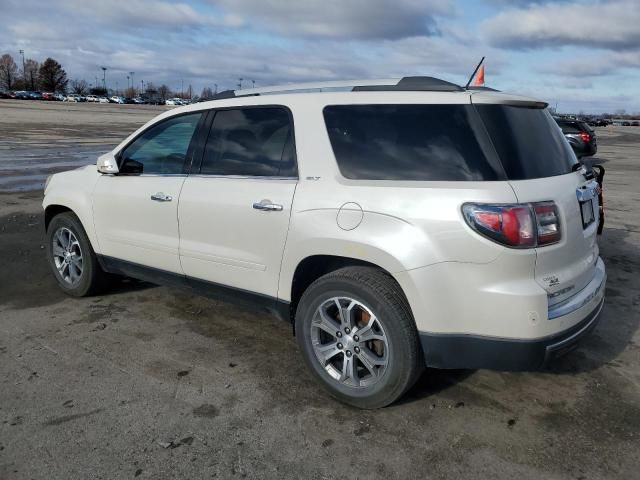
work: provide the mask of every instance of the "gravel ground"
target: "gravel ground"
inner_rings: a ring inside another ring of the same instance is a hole
[[[485,371],[427,371],[415,387],[400,403],[378,411],[358,411],[333,401],[312,381],[303,364],[288,325],[269,317],[182,292],[134,281],[119,282],[107,295],[81,299],[67,298],[56,286],[44,259],[41,226],[41,191],[10,187],[0,194],[0,479],[230,478],[420,478],[621,479],[638,478],[640,437],[640,212],[640,128],[599,128],[599,160],[607,168],[606,185],[607,226],[600,242],[609,277],[606,303],[600,325],[582,345],[548,370],[537,373],[504,373]],[[87,145],[109,147],[159,111],[136,106],[74,105],[0,101],[0,169],[16,158],[31,154],[39,159],[22,172],[0,170],[5,184],[33,169],[46,169]]]

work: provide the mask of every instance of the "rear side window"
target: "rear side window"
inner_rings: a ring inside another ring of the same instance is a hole
[[[570,173],[577,160],[567,141],[557,127],[556,123],[546,109],[520,107],[504,105],[487,105],[481,104],[476,107],[487,129],[509,180],[519,180],[549,177]]]
[[[297,175],[293,139],[293,130],[288,111],[280,107],[252,107],[217,111],[214,118],[206,147],[200,174],[232,176],[275,176],[288,177]]]
[[[503,173],[483,127],[471,105],[371,105],[348,105],[328,106],[324,108],[324,118],[335,157],[342,175],[350,179],[385,180],[458,181],[501,180]]]

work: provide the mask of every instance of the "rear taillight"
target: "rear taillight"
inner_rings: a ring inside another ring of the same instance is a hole
[[[519,204],[480,204],[468,203],[463,205],[462,209],[465,219],[469,226],[481,234],[498,243],[517,248],[529,248],[547,245],[558,242],[561,237],[559,219],[557,208],[553,201],[535,203]]]
[[[586,142],[584,143],[589,143],[591,137],[589,133],[585,132],[580,132],[579,135],[582,141]]]

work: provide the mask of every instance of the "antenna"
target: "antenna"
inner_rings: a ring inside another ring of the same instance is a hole
[[[464,88],[465,88],[465,90],[469,88],[469,86],[473,80],[478,70],[482,64],[485,58],[484,56],[483,56],[480,61],[477,65],[469,79]]]

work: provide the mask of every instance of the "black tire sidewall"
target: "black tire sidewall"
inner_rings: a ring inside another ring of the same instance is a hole
[[[407,377],[411,377],[415,369],[414,361],[405,353],[410,351],[410,342],[416,341],[406,335],[406,331],[399,324],[407,320],[403,315],[378,296],[367,285],[348,278],[323,278],[313,284],[304,294],[298,306],[296,314],[296,333],[298,344],[302,351],[305,361],[313,373],[330,394],[346,403],[363,408],[374,408],[388,404],[387,398],[397,398],[404,392],[406,384],[412,381]],[[311,341],[310,330],[314,313],[320,304],[332,297],[347,297],[347,296],[367,306],[381,322],[387,337],[389,348],[389,362],[383,378],[370,387],[353,388],[343,385],[328,374],[317,360]]]
[[[70,295],[79,297],[87,295],[91,290],[95,283],[96,270],[100,268],[97,264],[97,258],[92,248],[89,240],[78,218],[73,213],[65,212],[54,217],[49,224],[46,233],[46,245],[47,259],[57,282],[64,292]],[[80,245],[83,257],[83,270],[81,274],[80,280],[77,284],[72,286],[65,282],[57,270],[52,254],[53,238],[56,231],[61,228],[67,228],[74,234]]]

